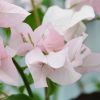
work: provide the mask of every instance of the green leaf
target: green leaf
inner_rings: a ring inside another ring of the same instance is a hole
[[[0,83],[0,90],[1,92],[4,88],[4,84],[2,83]]]
[[[36,93],[34,93],[34,100],[44,100]]]
[[[25,88],[25,86],[20,86],[19,88],[19,92],[22,93],[24,92]]]
[[[94,83],[94,85],[97,91],[100,91],[100,81],[99,81],[96,79],[92,79],[92,83]]]
[[[12,95],[8,97],[5,99],[3,100],[33,100],[31,98],[26,95],[22,94],[17,94],[19,95]]]
[[[50,7],[52,4],[52,0],[43,0],[42,4],[46,6],[46,7]]]
[[[0,35],[3,39],[4,40],[4,44],[7,45],[7,43],[9,40],[11,33],[11,32],[10,28],[0,28]]]
[[[33,30],[37,28],[36,22],[34,14],[34,12],[30,12],[31,14],[23,21],[26,23],[29,25],[30,25]],[[41,23],[44,15],[40,8],[38,8],[37,10]]]
[[[5,99],[3,100],[43,100],[39,95],[35,93],[33,99],[28,96],[24,94],[22,94],[12,95],[8,97]]]
[[[97,83],[96,86],[97,90],[99,90],[100,92],[100,83]]]
[[[48,94],[49,96],[55,94],[53,93],[57,92],[58,88],[58,86],[55,82],[54,84],[51,80],[48,80]]]

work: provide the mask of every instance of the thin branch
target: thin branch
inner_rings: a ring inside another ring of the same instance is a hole
[[[50,98],[48,94],[48,89],[49,88],[45,87],[45,100],[50,100]]]
[[[28,81],[23,71],[19,65],[15,60],[16,59],[13,59],[14,65],[15,63],[16,68],[18,71],[24,83],[26,88],[29,95],[29,96],[33,98],[33,94]]]
[[[41,25],[40,24],[40,19],[38,14],[36,4],[35,6],[35,1],[33,0],[31,0],[32,5],[33,9],[33,14],[35,18],[37,26]]]

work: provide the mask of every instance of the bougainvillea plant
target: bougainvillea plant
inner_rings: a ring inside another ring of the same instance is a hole
[[[84,42],[89,35],[86,32],[86,26],[84,22],[85,21],[90,21],[95,18],[96,15],[99,15],[100,11],[99,0],[67,0],[65,4],[66,4],[66,8],[65,9],[61,8],[58,6],[54,5],[49,7],[45,13],[38,7],[36,1],[32,0],[30,2],[30,3],[33,8],[33,10],[29,12],[22,8],[13,4],[15,2],[12,0],[8,2],[4,0],[0,0],[0,28],[5,31],[5,36],[3,31],[0,31],[3,35],[0,34],[0,81],[1,81],[12,86],[19,87],[21,87],[20,80],[21,77],[24,83],[23,88],[25,87],[27,91],[27,93],[20,94],[16,95],[7,96],[6,95],[4,100],[38,100],[31,87],[30,88],[30,84],[32,84],[37,88],[45,88],[45,100],[50,100],[50,93],[55,91],[49,88],[54,88],[60,85],[61,86],[72,84],[80,80],[81,76],[85,74],[86,73],[96,71],[100,71],[100,53],[94,53],[89,47],[88,48]],[[21,67],[20,60],[15,59],[18,57],[20,58],[24,58],[24,63],[25,67]],[[28,70],[29,75],[32,76],[31,83],[29,80],[30,77],[27,77],[25,71]],[[9,32],[7,31],[5,30],[9,30]],[[26,1],[25,2],[27,5]],[[6,40],[5,39],[7,36]]]

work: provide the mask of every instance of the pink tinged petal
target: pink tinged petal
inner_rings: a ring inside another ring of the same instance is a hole
[[[81,55],[82,59],[83,59],[88,56],[88,55],[92,53],[90,49],[91,48],[89,48],[85,45],[83,45],[81,49]]]
[[[68,53],[69,51],[69,59],[72,64],[73,67],[77,67],[81,65],[82,65],[83,61],[83,58],[87,56],[87,55],[91,53],[90,49],[83,45],[83,42],[84,40],[87,36],[87,34],[83,33],[83,36],[81,36],[77,38],[70,40],[66,46],[68,46],[69,50]]]
[[[94,9],[96,13],[96,14],[100,15],[100,0],[90,0],[90,4]]]
[[[33,49],[33,45],[29,43],[24,43],[20,45],[17,51],[17,55],[23,56],[27,54],[27,53]]]
[[[75,59],[72,61],[72,65],[75,67],[78,67],[82,65],[83,63],[83,59],[85,59],[90,53],[91,55],[91,51],[88,47],[87,48],[84,44],[81,49],[81,51],[80,51],[75,55]]]
[[[48,52],[54,51],[58,51],[62,49],[64,46],[64,37],[59,34],[60,33],[56,31],[51,24],[47,25],[43,25],[40,27],[42,27],[44,31],[43,32],[42,34],[41,33],[42,31],[39,33],[39,32],[36,34],[40,34],[41,34],[40,40],[38,39],[37,38],[38,42],[37,46],[43,50],[44,52],[46,50]],[[42,30],[41,28],[37,28],[40,30]]]
[[[66,0],[65,7],[66,5],[66,9],[67,8],[79,9],[84,5],[88,5],[92,6],[94,10],[96,13],[96,14],[100,14],[100,8],[99,3],[100,5],[100,0]]]
[[[51,54],[46,55],[45,56],[39,48],[36,48],[34,49],[27,54],[25,58],[27,63],[31,65],[31,64],[42,63],[49,65],[51,66],[49,67],[55,68],[59,68],[63,66],[65,62],[65,50],[61,50],[61,51],[55,53],[53,52],[49,53]]]
[[[81,22],[77,24],[66,31],[64,37],[66,41],[68,41],[80,35],[82,35],[80,34],[86,31],[86,27],[84,23]]]
[[[85,58],[84,59],[83,66],[88,66],[89,67],[94,66],[94,67],[100,64],[100,54],[96,53],[92,53]]]
[[[84,6],[79,10],[81,11],[76,12],[73,16],[69,25],[69,28],[76,24],[85,19],[90,20],[94,18],[95,18],[95,14],[93,8],[90,6]]]
[[[48,29],[48,33],[46,33],[46,36],[44,33],[45,37],[44,35],[44,39],[43,43],[45,48],[48,52],[53,51],[58,51],[62,49],[63,49],[64,45],[64,37],[59,34],[54,28],[50,26],[51,28]]]
[[[25,58],[27,64],[30,65],[38,63],[46,63],[47,65],[47,60],[45,56],[39,48],[35,48],[27,54]]]
[[[47,51],[45,46],[43,45],[45,44],[43,39],[42,39],[37,43],[36,47],[40,48],[42,51],[43,52],[50,52],[48,51]]]
[[[16,34],[20,34],[22,38],[23,37],[25,40],[25,41],[30,43],[30,38],[28,37],[31,37],[32,42],[34,42],[33,39],[34,41],[33,37],[34,37],[33,33],[34,34],[32,29],[28,24],[24,23],[20,23],[19,25],[14,27],[14,29],[16,33]]]
[[[62,67],[58,69],[52,69],[51,72],[50,72],[47,74],[50,79],[55,82],[61,85],[65,85],[74,83],[75,82],[80,79],[81,75],[74,70],[73,67],[70,62],[68,56],[68,48],[66,48],[66,59],[67,57],[66,62],[63,67]]]
[[[21,31],[18,31],[18,30],[12,28],[11,31],[12,32],[8,45],[9,46],[8,50],[11,55],[11,53],[14,54],[14,53],[16,54],[22,56],[22,55],[25,55],[27,52],[30,51],[33,47],[32,44],[27,41],[29,41],[29,38],[28,38],[28,33],[26,32],[26,30],[29,31],[27,29],[25,30],[23,29],[23,30],[18,29]],[[22,33],[20,34],[19,32],[22,32],[25,31],[26,33],[22,36]],[[26,40],[24,41],[24,39]],[[27,44],[26,42],[28,42]],[[23,37],[24,36],[24,37]],[[12,52],[13,51],[13,52]]]
[[[37,28],[35,29],[33,34],[32,37],[33,41],[36,47],[38,43],[41,39],[42,39],[43,35],[48,28],[48,24],[44,24],[42,25],[41,25]]]
[[[48,76],[52,81],[57,83],[61,85],[66,85],[71,84],[75,82],[80,79],[81,75],[72,68],[72,66],[67,66],[66,64],[66,67],[61,67],[63,68],[53,70],[52,72],[48,73]]]
[[[14,57],[17,53],[16,50],[13,49],[8,46],[5,47],[7,53],[10,57]]]
[[[84,64],[76,69],[76,70],[83,74],[85,73],[92,72],[100,72],[100,54],[96,53],[92,53],[90,54],[84,58],[83,63]]]
[[[43,39],[42,39],[44,34],[48,28],[48,24],[43,24],[45,25],[40,25],[39,27],[34,30],[33,34],[31,34],[31,38],[33,42],[35,47],[37,47],[41,48],[42,51],[45,51],[45,48],[43,44]]]
[[[43,73],[42,68],[43,66],[41,62],[44,62],[45,63],[46,58],[45,58],[40,49],[37,48],[27,54],[25,58],[26,63],[28,66],[34,80],[34,84],[36,88],[47,87],[47,85],[45,73]]]
[[[57,32],[51,24],[44,24],[42,25],[35,30],[32,36],[32,39],[34,43],[34,45],[40,48],[41,48],[42,51],[47,51],[48,52],[61,50],[64,46],[64,38],[58,33],[60,32]]]
[[[66,57],[66,53],[65,49],[60,50],[62,51],[57,52],[53,52],[49,53],[50,54],[45,57],[47,57],[48,65],[52,66],[51,67],[56,69],[57,68],[63,67],[65,63]]]
[[[20,34],[17,33],[15,29],[12,28],[11,31],[11,36],[8,44],[9,46],[10,47],[15,50],[17,51],[20,45],[23,44],[23,40]]]
[[[14,3],[14,0],[3,0],[1,1],[5,1],[10,3]]]
[[[76,53],[77,54],[73,55],[73,59],[70,58],[70,54],[69,51],[70,51],[69,47],[66,46],[66,66],[67,64],[73,67],[74,68],[79,66],[82,65],[83,62],[82,59],[80,52],[76,52]],[[68,50],[67,51],[67,49],[68,49]]]
[[[41,76],[43,75],[39,76],[42,78],[38,81],[34,83],[34,85],[36,88],[47,87],[48,87],[47,84],[45,76]]]
[[[3,0],[1,0],[0,5],[0,11],[4,13],[10,13],[23,14],[27,16],[29,13],[22,8],[13,4],[11,4]]]
[[[94,12],[92,8],[93,7],[87,6],[83,6],[81,10],[80,11],[76,11],[76,12],[73,10],[59,8],[58,6],[53,6],[48,9],[46,14],[45,15],[43,20],[43,24],[48,23],[54,24],[52,25],[56,28],[55,29],[59,31],[61,35],[64,35],[63,31],[64,32],[68,29],[72,27],[81,21],[86,19],[90,19],[89,20],[94,18],[95,16]],[[51,18],[48,17],[52,16],[51,17]]]
[[[10,57],[6,58],[1,61],[0,72],[0,80],[8,84],[18,86],[18,81],[19,75]]]
[[[29,13],[26,11],[22,8],[15,5],[9,3],[5,1],[3,1],[1,0],[0,3],[0,8],[1,12],[10,13],[15,13],[27,15]],[[5,6],[5,7],[4,8],[4,6]]]
[[[42,69],[43,68],[42,64],[35,64],[31,65],[28,65],[30,71],[32,75],[34,82],[34,86],[37,88],[47,87],[46,76]]]
[[[73,67],[74,68],[78,67],[78,66],[82,65],[83,61],[82,57],[81,56],[80,52],[78,52],[74,55],[73,56],[73,57],[72,61],[69,57],[71,56],[67,53],[66,57],[67,59],[67,61],[66,61],[68,65]],[[68,49],[68,51],[69,51],[69,50]]]
[[[92,73],[95,72],[100,72],[100,65],[95,66],[97,67],[91,66],[92,67],[87,67],[79,66],[81,67],[76,67],[75,70],[80,73],[83,74],[91,73],[92,71]]]
[[[61,35],[65,35],[63,33],[66,29],[67,28],[71,18],[73,14],[73,11],[71,10],[63,9],[57,6],[53,6],[49,8],[46,13],[43,19],[43,23],[42,21],[43,24],[50,23],[54,26],[55,29],[59,31]],[[50,17],[51,15],[51,19]]]
[[[23,21],[29,14],[29,13],[20,7],[17,6],[9,3],[2,0],[1,2],[0,0],[0,20],[1,18],[0,23],[0,27],[12,27]]]
[[[18,73],[13,63],[11,58],[9,57],[9,53],[8,55],[4,47],[3,46],[3,41],[0,37],[0,80],[8,84],[13,85],[18,85]]]
[[[73,60],[73,56],[74,58],[76,54],[80,52],[82,44],[84,40],[84,38],[85,37],[81,36],[80,37],[73,39],[72,40],[68,42],[67,46],[69,47],[69,56],[70,60]]]
[[[77,53],[75,56],[73,61],[71,62],[73,67],[74,67],[74,68],[82,65],[83,64],[83,60],[80,53]]]
[[[71,8],[82,2],[82,0],[66,0],[65,3],[66,8]]]

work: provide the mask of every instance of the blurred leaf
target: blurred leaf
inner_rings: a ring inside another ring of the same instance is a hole
[[[97,91],[100,91],[100,81],[99,81],[96,79],[92,79],[92,83],[94,83],[94,87],[95,86]]]
[[[50,80],[48,80],[48,94],[49,96],[54,94],[58,89],[58,85],[55,83],[54,83]]]
[[[100,92],[100,83],[97,83],[96,86],[97,90],[99,90]]]
[[[4,88],[4,84],[2,83],[0,83],[0,95],[5,95],[4,91],[3,93]]]
[[[20,86],[19,88],[19,92],[22,93],[24,92],[25,88],[25,86]]]
[[[46,6],[46,7],[50,7],[52,4],[52,0],[43,0],[42,4]]]
[[[0,90],[1,92],[4,88],[4,84],[2,83],[0,83]]]
[[[42,98],[36,93],[34,93],[34,100],[42,100]]]
[[[11,34],[11,32],[10,28],[0,28],[0,35],[3,39],[4,40],[4,44],[7,45],[9,39]]]
[[[31,26],[31,27],[33,30],[37,28],[36,21],[34,15],[34,13],[32,11],[31,14],[23,21],[26,23]],[[38,8],[37,10],[41,23],[44,15],[40,8]]]
[[[28,96],[24,94],[22,94],[12,95],[8,97],[5,99],[3,100],[43,100],[39,95],[35,93],[33,99]]]
[[[3,100],[33,100],[31,98],[26,95],[22,94],[17,94],[19,95],[12,95],[8,97],[5,99]]]

